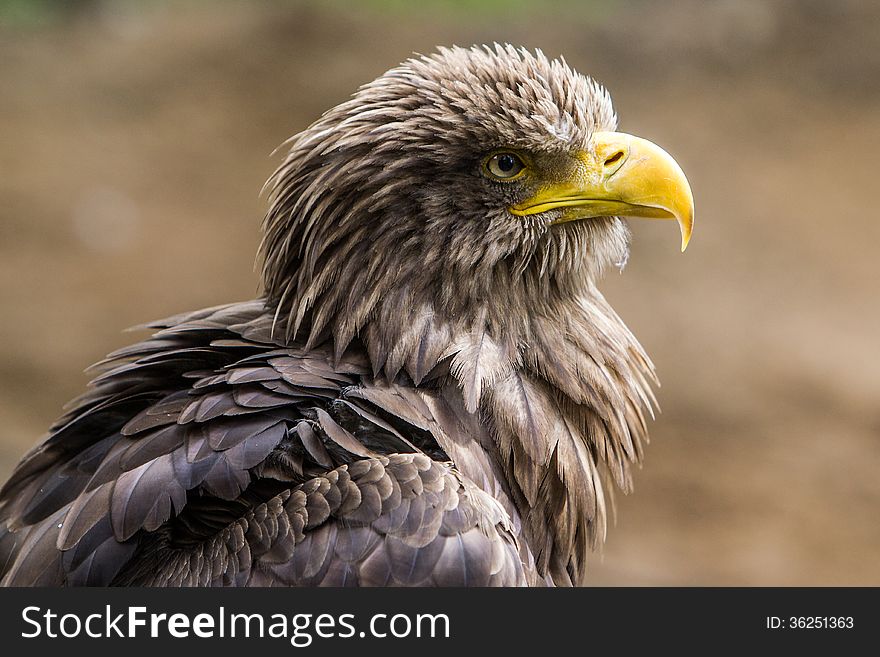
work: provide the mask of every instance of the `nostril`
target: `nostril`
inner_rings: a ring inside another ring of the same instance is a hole
[[[624,151],[617,151],[612,155],[605,160],[604,166],[608,167],[613,165],[619,161],[624,157]]]

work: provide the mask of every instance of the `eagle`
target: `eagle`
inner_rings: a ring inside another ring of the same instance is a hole
[[[498,45],[441,48],[390,69],[286,142],[287,155],[266,184],[269,207],[263,224],[261,298],[182,314],[149,324],[151,337],[111,354],[95,366],[94,381],[19,464],[0,492],[0,584],[13,586],[583,586],[590,554],[604,541],[612,491],[631,489],[631,469],[641,461],[656,380],[650,358],[596,287],[604,270],[623,267],[629,250],[625,216],[677,220],[684,250],[693,227],[693,197],[685,175],[670,155],[648,140],[616,131],[617,117],[606,89],[560,60],[536,51]]]

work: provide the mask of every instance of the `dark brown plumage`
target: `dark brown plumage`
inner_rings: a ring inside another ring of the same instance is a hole
[[[268,184],[272,194],[263,243],[265,298],[186,314],[152,324],[153,337],[109,356],[89,390],[22,461],[0,494],[0,581],[6,585],[570,585],[584,582],[588,552],[605,537],[607,489],[631,487],[630,466],[640,460],[653,400],[651,362],[594,285],[603,270],[626,261],[627,229],[615,213],[679,218],[686,239],[692,218],[676,206],[681,185],[649,202],[620,187],[639,163],[635,138],[608,140],[617,123],[605,90],[559,61],[501,46],[491,49],[446,49],[392,69],[292,139],[288,156]],[[577,179],[581,190],[601,185],[618,191],[572,195],[570,180]]]

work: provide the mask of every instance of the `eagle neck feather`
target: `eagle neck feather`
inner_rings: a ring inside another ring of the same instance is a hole
[[[613,487],[628,493],[631,487],[631,465],[640,461],[647,436],[646,414],[653,415],[653,365],[630,331],[591,282],[577,286],[559,280],[531,281],[515,286],[498,285],[477,304],[443,306],[444,296],[429,286],[419,288],[415,277],[403,285],[398,278],[387,286],[351,287],[345,300],[328,301],[320,294],[313,308],[304,315],[313,343],[323,335],[334,341],[338,355],[355,343],[363,345],[376,376],[416,386],[448,387],[462,398],[462,411],[479,417],[489,439],[475,442],[475,450],[495,445],[491,461],[497,465],[511,508],[528,539],[540,572],[559,584],[576,584],[584,582],[587,555],[604,540]],[[345,313],[327,311],[327,303],[345,306]],[[536,273],[527,270],[520,282]]]

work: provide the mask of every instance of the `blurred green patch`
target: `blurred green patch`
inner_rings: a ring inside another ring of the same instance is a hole
[[[409,0],[364,0],[356,4],[363,10],[382,11],[390,13],[405,14],[423,13],[427,11],[431,13],[458,16],[464,13],[481,15],[502,13],[521,14],[546,9],[548,5],[573,4],[564,0],[554,2],[530,0],[426,0],[422,2],[413,2]],[[351,7],[353,3],[342,0],[330,0],[338,9],[347,6]]]
[[[348,0],[332,0],[321,2],[308,2],[304,0],[287,0],[286,4],[305,4],[325,6],[329,5],[339,9],[357,10],[400,15],[420,15],[429,14],[460,19],[469,15],[481,19],[492,16],[514,17],[552,15],[556,17],[566,14],[576,14],[580,16],[601,15],[621,4],[621,0],[423,0],[419,2],[411,0],[362,0],[355,2]],[[279,4],[284,4],[286,0],[279,0]]]
[[[62,10],[62,3],[49,0],[0,0],[0,25],[20,25],[39,24],[47,22],[53,15]]]
[[[103,3],[99,0],[0,0],[0,26],[7,27],[31,27],[62,22],[92,10],[99,9]]]

